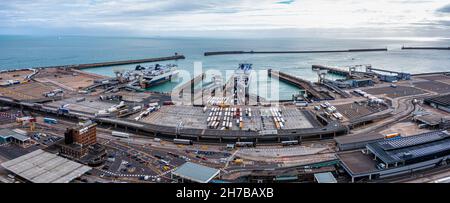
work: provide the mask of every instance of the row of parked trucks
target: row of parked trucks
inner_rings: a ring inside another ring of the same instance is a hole
[[[148,104],[148,108],[144,111],[140,113],[136,118],[135,116],[135,120],[138,121],[144,117],[148,116],[149,114],[158,110],[159,108],[160,110],[160,106],[159,104],[155,102],[156,103],[150,103]],[[137,107],[134,107],[133,110],[141,110],[139,109],[134,109]]]
[[[16,122],[19,123],[30,123],[35,122],[37,121],[35,117],[27,116],[23,117],[20,117],[16,118]],[[45,117],[44,120],[43,118],[44,123],[51,124],[56,124],[58,123],[56,119],[52,118]]]
[[[281,110],[277,109],[279,108],[273,107],[269,109],[271,110],[270,111],[275,125],[276,129],[281,129],[285,127],[285,120],[282,116],[281,114]]]
[[[384,104],[385,103],[383,99],[380,99],[359,89],[354,90],[355,93],[368,99],[369,101],[369,103],[382,104]]]
[[[36,118],[30,116],[26,116],[24,117],[20,117],[16,118],[16,122],[19,123],[27,123],[36,122]]]
[[[252,116],[252,112],[251,108],[247,108],[229,107],[213,107],[209,113],[209,115],[207,119],[208,128],[215,129],[219,128],[220,124],[222,124],[221,130],[230,129],[233,127],[233,121],[235,118],[236,122],[236,125],[242,130],[244,126],[243,123],[243,116],[251,117]],[[203,111],[206,112],[206,106]]]
[[[108,116],[114,113],[115,113],[120,117],[131,113],[140,111],[142,108],[142,106],[134,106],[134,107],[130,109],[124,102],[125,101],[121,101],[118,105],[114,105],[107,109],[105,109],[101,110],[96,113],[96,116]]]
[[[324,112],[327,117],[333,117],[339,120],[341,120],[343,119],[343,115],[342,114],[338,112],[336,107],[331,105],[329,102],[325,102],[319,105],[320,106],[315,106],[314,109],[318,111],[322,109],[324,109]]]
[[[65,93],[64,92],[64,91],[60,89],[54,89],[56,90],[51,90],[53,91],[43,93],[43,96],[48,97],[54,97],[58,95],[59,94]]]
[[[227,97],[209,97],[207,101],[207,102],[208,105],[212,105],[216,106],[224,104],[228,102],[229,98]]]
[[[20,81],[16,80],[7,80],[1,84],[0,85],[1,86],[9,86],[13,85],[20,84]]]
[[[232,150],[236,148],[234,147],[256,147],[256,144],[257,143],[248,141],[249,142],[237,142],[234,144],[227,144],[226,147],[227,150]],[[281,141],[281,144],[284,146],[289,146],[301,144],[300,143],[298,140],[284,140],[286,141]]]

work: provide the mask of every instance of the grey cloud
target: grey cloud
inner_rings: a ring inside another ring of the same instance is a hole
[[[443,13],[450,13],[450,4],[447,5],[438,9],[437,11]]]
[[[193,1],[181,0],[32,0],[0,0],[0,28],[0,34],[6,30],[20,29],[41,32],[48,30],[48,32],[60,32],[84,34],[93,30],[97,32],[103,31],[108,34],[110,30],[115,30],[133,33],[140,32],[170,31],[175,29],[198,30],[212,30],[221,29],[225,30],[282,28],[298,28],[307,27],[300,22],[303,17],[308,17],[311,10],[313,15],[318,12],[313,9],[320,9],[319,3],[313,8],[307,4],[316,4],[317,0],[303,1],[277,0],[197,0]],[[376,15],[383,17],[383,8],[365,6],[363,1],[339,0],[342,4],[350,9],[357,8],[348,12],[373,15],[375,20],[362,24],[367,27],[374,26],[409,26],[413,27],[424,26],[447,26],[447,22],[437,22],[449,12],[450,5],[439,9],[439,13],[434,12],[436,8],[431,9],[431,16],[425,16],[423,21],[415,23],[407,20],[413,14],[405,13],[395,17],[396,21],[378,22]],[[427,3],[427,0],[393,0],[389,2],[420,3]],[[352,7],[355,3],[362,4],[358,7]],[[440,17],[435,19],[432,15]],[[362,26],[359,24],[350,26]]]
[[[450,27],[450,21],[439,21],[439,25]]]

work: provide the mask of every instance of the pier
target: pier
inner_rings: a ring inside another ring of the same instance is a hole
[[[368,66],[367,71],[371,72],[374,71],[386,72],[392,74],[402,74],[401,72],[389,70],[375,68],[369,67]]]
[[[203,81],[206,76],[205,72],[196,76],[189,81],[177,87],[172,90],[172,95],[175,95],[179,97],[181,96],[184,97],[185,93],[188,93],[189,99],[190,102],[194,102],[194,98],[193,95],[195,94],[194,89],[195,87],[198,83]],[[183,91],[187,89],[191,90],[189,92],[185,92]],[[183,98],[183,100],[184,102],[186,98]]]
[[[309,53],[329,53],[350,52],[367,52],[384,51],[388,51],[388,49],[386,48],[379,48],[377,49],[357,49],[337,50],[313,50],[293,51],[226,51],[206,52],[205,51],[204,56],[223,55],[227,55],[246,54],[288,54]]]
[[[162,61],[185,59],[185,55],[181,55],[175,54],[176,55],[165,57],[149,58],[145,59],[129,60],[118,61],[106,62],[93,63],[85,64],[62,65],[58,66],[36,67],[36,68],[42,69],[47,68],[71,68],[80,70],[82,69],[93,68],[109,66],[127,65],[129,64],[148,63]]]
[[[314,87],[310,81],[307,81],[291,75],[279,71],[275,71],[271,69],[268,70],[269,77],[275,77],[279,79],[280,81],[284,81],[294,85],[300,88],[305,90],[310,94],[316,99],[321,100],[326,100],[333,99],[333,98],[320,92]]]
[[[315,70],[327,70],[328,72],[328,73],[337,75],[347,77],[347,78],[351,75],[350,71],[344,70],[337,68],[329,66],[319,65],[312,65],[312,69]]]
[[[321,84],[326,87],[340,95],[344,98],[350,98],[351,96],[350,94],[345,91],[344,91],[340,88],[329,82],[325,81],[325,82]]]
[[[402,50],[450,50],[450,47],[404,47],[403,45]]]

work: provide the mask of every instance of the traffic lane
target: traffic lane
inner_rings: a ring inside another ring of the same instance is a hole
[[[145,155],[136,150],[125,147],[120,145],[116,143],[111,143],[114,145],[119,148],[121,148],[118,152],[118,154],[116,151],[116,159],[114,163],[116,165],[112,168],[120,173],[124,173],[126,168],[122,167],[125,164],[121,164],[122,160],[128,162],[126,165],[132,164],[128,168],[136,166],[136,172],[142,173],[153,174],[157,174],[161,173],[161,171],[154,168],[162,168],[162,166],[158,166],[156,160],[152,157],[145,156]]]

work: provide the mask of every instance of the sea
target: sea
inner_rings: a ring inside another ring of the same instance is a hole
[[[450,50],[401,50],[401,46],[433,46],[450,47],[450,38],[404,38],[400,37],[390,38],[285,38],[245,39],[197,38],[131,37],[52,36],[9,36],[0,36],[0,70],[89,63],[170,56],[176,53],[186,56],[184,60],[157,62],[161,64],[177,64],[179,70],[190,73],[190,77],[185,74],[176,80],[150,88],[149,91],[168,92],[177,85],[187,81],[199,72],[194,69],[194,63],[201,64],[201,71],[210,72],[221,72],[226,77],[225,72],[235,70],[240,63],[253,63],[253,69],[260,72],[269,69],[279,70],[313,82],[318,80],[317,72],[311,69],[312,64],[317,64],[341,67],[369,64],[375,68],[412,73],[450,71]],[[204,52],[211,51],[268,51],[361,49],[361,48],[389,48],[387,52],[312,53],[304,54],[254,54],[236,55],[204,56]],[[120,71],[134,69],[137,64],[86,69],[84,70],[89,72],[107,76],[114,76],[116,71]],[[290,99],[299,89],[287,83],[279,82],[277,88],[279,92],[279,99]],[[270,84],[273,79],[265,77],[260,74],[259,79],[261,83]],[[338,79],[338,76],[326,75],[331,79]],[[156,63],[140,64],[142,66],[153,65]],[[215,74],[208,74],[209,78]]]

